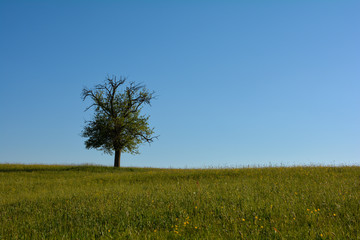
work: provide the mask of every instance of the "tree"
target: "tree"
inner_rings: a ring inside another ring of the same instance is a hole
[[[127,79],[121,76],[118,80],[115,76],[111,78],[107,77],[104,84],[97,85],[92,89],[84,88],[82,92],[82,98],[84,102],[88,98],[92,99],[92,103],[85,111],[94,108],[94,113],[93,120],[87,121],[81,136],[89,139],[84,142],[87,149],[98,149],[110,154],[115,150],[114,167],[120,167],[120,157],[122,152],[126,152],[138,154],[138,148],[141,143],[145,142],[150,143],[159,136],[153,136],[155,130],[149,127],[148,121],[150,116],[140,114],[141,110],[144,105],[150,105],[151,100],[154,99],[154,92],[149,92],[144,86],[132,82],[120,93],[119,88],[124,84]]]

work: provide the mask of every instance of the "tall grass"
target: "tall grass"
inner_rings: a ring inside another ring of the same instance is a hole
[[[294,167],[192,170],[166,169],[115,168],[88,166],[50,166],[0,165],[0,239],[360,239],[360,167]]]

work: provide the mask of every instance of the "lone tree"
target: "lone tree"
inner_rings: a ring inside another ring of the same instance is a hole
[[[118,80],[115,76],[111,78],[107,77],[104,84],[97,85],[92,89],[84,88],[82,92],[82,98],[84,102],[88,98],[92,99],[92,104],[84,110],[86,111],[93,107],[94,111],[93,120],[87,121],[81,136],[89,139],[84,142],[87,149],[98,149],[110,154],[115,150],[114,167],[120,167],[120,157],[122,152],[126,152],[138,154],[138,148],[140,144],[144,142],[151,143],[158,136],[153,136],[154,133],[153,128],[150,128],[148,122],[149,116],[139,114],[144,105],[150,105],[150,101],[154,98],[154,92],[150,92],[142,85],[131,82],[120,92],[119,87],[123,85],[127,79],[121,76]]]

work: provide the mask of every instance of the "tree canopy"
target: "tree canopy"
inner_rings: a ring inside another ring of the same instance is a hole
[[[149,105],[154,98],[154,92],[151,92],[142,85],[131,82],[120,92],[120,87],[124,85],[127,79],[123,77],[106,77],[104,84],[97,84],[93,89],[84,88],[82,92],[82,98],[84,102],[89,97],[93,103],[84,111],[94,108],[94,113],[93,120],[87,121],[81,136],[87,138],[85,145],[87,149],[98,149],[110,154],[115,151],[114,167],[120,167],[120,156],[122,152],[126,152],[134,154],[139,153],[138,148],[141,143],[145,142],[150,143],[159,136],[154,136],[154,128],[150,128],[148,122],[149,116],[145,115],[141,115],[141,110],[144,105]]]

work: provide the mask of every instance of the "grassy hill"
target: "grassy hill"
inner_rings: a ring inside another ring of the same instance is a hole
[[[0,239],[231,239],[360,239],[360,167],[293,167],[191,170],[126,168],[116,169],[110,167],[80,166],[12,165],[2,164],[0,168]]]

